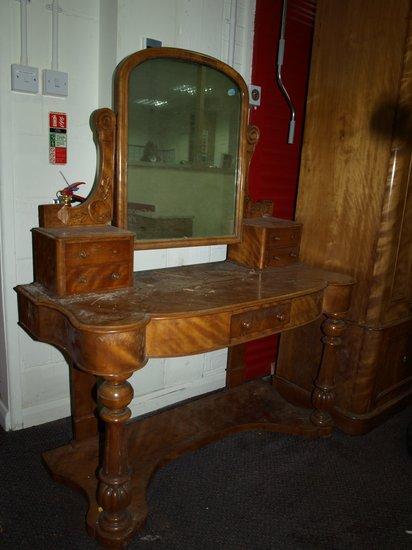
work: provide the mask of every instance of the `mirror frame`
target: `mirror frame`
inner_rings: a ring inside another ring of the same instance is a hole
[[[116,156],[115,160],[116,172],[114,196],[114,214],[113,225],[127,229],[127,178],[128,156],[128,98],[130,74],[133,69],[149,59],[168,58],[205,65],[221,72],[233,80],[240,90],[241,98],[238,155],[236,182],[237,191],[235,213],[235,225],[233,235],[213,237],[198,237],[183,239],[135,240],[135,249],[152,249],[221,244],[227,244],[240,242],[244,200],[248,167],[247,140],[249,109],[249,94],[247,85],[239,73],[233,68],[221,61],[206,55],[186,50],[175,48],[163,47],[142,50],[132,54],[124,59],[116,69],[114,85],[114,107],[117,119],[116,142]]]

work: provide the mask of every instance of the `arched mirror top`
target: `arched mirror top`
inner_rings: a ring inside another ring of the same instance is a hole
[[[140,51],[128,57],[118,66],[115,77],[115,109],[117,117],[116,156],[115,224],[135,233],[136,248],[155,248],[239,242],[248,162],[247,155],[248,89],[242,77],[232,68],[218,60],[202,54],[173,48],[154,48]]]

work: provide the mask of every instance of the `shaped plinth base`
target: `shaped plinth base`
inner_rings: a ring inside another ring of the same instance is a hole
[[[104,546],[122,548],[143,525],[147,516],[146,489],[155,470],[175,458],[232,433],[257,429],[312,437],[329,436],[333,428],[316,426],[310,422],[311,411],[295,407],[278,395],[270,383],[259,380],[201,398],[140,420],[130,422],[127,426],[129,445],[129,461],[133,471],[132,478],[132,501],[130,507],[133,527],[122,541],[99,540]],[[54,479],[78,490],[85,494],[89,502],[89,508],[86,520],[88,533],[95,537],[99,509],[96,501],[97,473],[99,461],[99,441],[97,437],[78,443],[74,442],[43,454],[44,460]]]

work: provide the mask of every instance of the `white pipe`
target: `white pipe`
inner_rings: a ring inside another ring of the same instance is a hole
[[[53,0],[52,5],[52,60],[51,67],[53,71],[58,71],[58,17],[59,7],[58,0]]]
[[[21,51],[20,64],[28,66],[27,36],[27,0],[20,0],[20,25]]]
[[[229,39],[228,58],[228,64],[234,67],[235,53],[236,26],[237,24],[237,0],[231,0],[230,13]]]

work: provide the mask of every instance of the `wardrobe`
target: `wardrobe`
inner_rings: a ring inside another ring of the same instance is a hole
[[[335,390],[336,400],[333,414],[336,424],[347,433],[358,434],[367,432],[410,401],[412,393],[412,192],[411,176],[412,120],[412,35],[411,2],[407,0],[319,0],[315,27],[296,213],[296,220],[303,224],[300,259],[312,265],[349,274],[357,279],[351,308],[345,319],[349,326],[338,361]],[[282,335],[273,383],[283,395],[302,405],[309,405],[310,394],[322,347],[317,334],[319,322]]]

